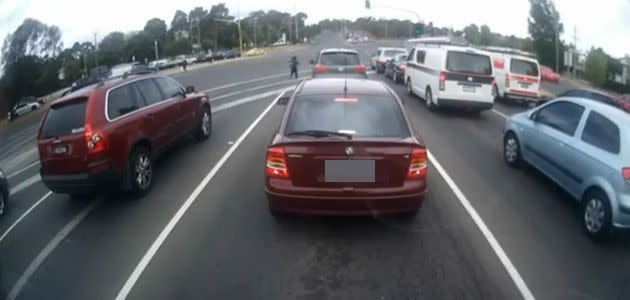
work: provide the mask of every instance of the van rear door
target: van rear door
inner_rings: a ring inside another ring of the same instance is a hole
[[[488,55],[464,51],[447,51],[446,68],[447,72],[440,73],[440,81],[445,83],[439,83],[440,94],[440,98],[451,99],[466,100],[487,102],[492,101],[492,83],[493,79],[491,59]]]
[[[536,62],[522,59],[512,58],[510,62],[510,81],[511,83],[509,92],[518,95],[538,98],[540,85],[540,76],[539,67]]]

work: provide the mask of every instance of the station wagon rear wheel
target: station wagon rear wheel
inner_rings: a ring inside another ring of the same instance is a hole
[[[131,182],[132,192],[138,196],[142,196],[148,193],[152,187],[153,179],[153,162],[150,151],[143,147],[137,147],[132,153],[129,159],[129,173],[131,176]]]

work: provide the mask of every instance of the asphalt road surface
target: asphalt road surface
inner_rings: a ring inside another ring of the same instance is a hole
[[[307,62],[322,47],[352,47],[360,50],[364,63],[377,46],[401,44],[395,41],[350,45],[330,33],[306,48],[269,53],[265,56],[215,65],[172,75],[179,81],[205,92],[212,98],[214,131],[210,140],[201,144],[185,139],[158,161],[153,191],[141,200],[115,193],[101,194],[79,200],[48,192],[38,179],[37,153],[31,154],[38,117],[35,113],[0,132],[0,163],[13,163],[8,173],[13,191],[8,214],[0,219],[0,298],[19,299],[207,299],[522,299],[630,299],[630,235],[622,233],[609,243],[596,244],[580,233],[578,207],[557,187],[537,172],[510,169],[502,160],[501,144],[505,117],[529,108],[509,103],[497,103],[493,109],[478,116],[453,111],[429,112],[419,98],[408,96],[404,88],[375,73],[368,77],[386,82],[400,95],[413,125],[420,131],[432,155],[426,200],[419,215],[413,219],[394,217],[292,217],[276,220],[269,215],[264,194],[264,160],[266,147],[284,109],[273,103],[280,93],[298,82],[289,78],[288,59],[295,54],[302,63],[300,70],[308,70]],[[571,87],[560,84],[545,88],[561,91]],[[301,78],[310,74],[300,71]]]

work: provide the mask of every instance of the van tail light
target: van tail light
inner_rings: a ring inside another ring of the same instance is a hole
[[[496,87],[495,89],[496,85],[496,80],[493,78],[491,83],[492,93],[493,96],[497,96],[495,95]]]
[[[89,153],[97,153],[105,151],[107,148],[107,142],[104,135],[94,130],[91,125],[87,124],[86,123],[85,128],[84,135],[88,150]]]
[[[445,82],[447,79],[447,73],[444,72],[440,72],[439,77],[439,89],[440,91],[444,91],[445,89]]]
[[[328,71],[328,67],[326,65],[318,64],[316,66],[315,64],[314,71],[316,73],[327,73]]]
[[[271,177],[288,178],[289,176],[288,170],[284,153],[284,148],[281,146],[274,146],[267,149],[266,170],[266,174]]]
[[[425,148],[414,148],[412,152],[409,169],[407,178],[418,178],[425,177],[427,173],[428,164],[428,160],[427,153]]]
[[[630,184],[630,167],[626,167],[622,169],[622,175],[624,179],[627,184]]]
[[[509,74],[506,74],[505,77],[505,87],[508,88],[510,87],[510,79]]]
[[[366,71],[366,67],[362,65],[357,66],[355,67],[355,71],[356,71],[360,73],[365,73]]]

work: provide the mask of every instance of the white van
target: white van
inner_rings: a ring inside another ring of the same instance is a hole
[[[496,84],[494,93],[497,97],[505,99],[520,100],[528,102],[534,102],[539,100],[540,92],[540,85],[541,79],[539,63],[535,58],[517,54],[495,52],[491,52],[493,59],[493,65],[495,76]]]
[[[447,45],[420,45],[410,50],[405,73],[405,80],[409,94],[417,95],[425,99],[428,109],[433,110],[439,107],[459,107],[477,111],[492,109],[494,101],[493,88],[494,80],[491,56],[488,52],[468,47]]]
[[[384,72],[387,61],[392,59],[395,55],[402,54],[407,54],[407,49],[402,48],[379,47],[376,53],[371,57],[370,62],[372,69],[376,69],[379,74]]]

